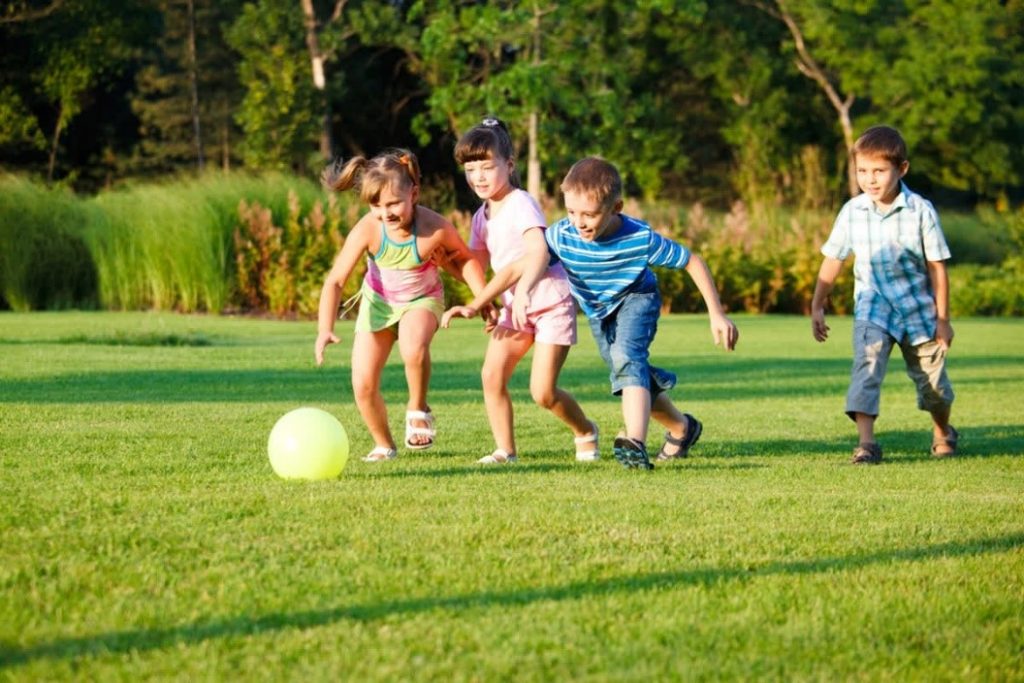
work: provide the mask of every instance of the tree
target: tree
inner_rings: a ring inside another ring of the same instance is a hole
[[[223,168],[228,168],[238,156],[234,142],[239,136],[233,118],[243,94],[236,72],[237,56],[229,50],[223,31],[236,18],[241,1],[181,0],[159,0],[160,23],[136,77],[136,94],[132,99],[132,106],[140,122],[141,139],[138,147],[136,161],[146,172],[166,172],[189,167],[200,170],[207,160],[214,160]]]
[[[243,156],[247,164],[255,168],[306,169],[318,138],[318,108],[316,92],[309,74],[303,39],[305,29],[301,12],[293,6],[286,6],[274,0],[258,0],[244,5],[242,11],[227,33],[228,43],[240,54],[239,75],[245,94],[236,117],[244,132]]]

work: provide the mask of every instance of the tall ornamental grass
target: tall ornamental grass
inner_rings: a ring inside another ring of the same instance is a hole
[[[86,220],[86,212],[81,203],[68,190],[48,189],[15,176],[3,175],[0,179],[0,308],[8,307],[16,311],[94,307],[96,302],[97,274],[86,245],[80,235],[80,227]]]
[[[99,276],[99,295],[104,307],[110,309],[153,309],[220,312],[230,305],[234,289],[233,233],[239,222],[239,205],[242,200],[256,201],[278,215],[288,215],[288,193],[293,193],[306,207],[321,195],[314,183],[280,175],[249,176],[212,173],[197,179],[163,185],[143,185],[101,194],[88,202],[90,221],[85,233]]]

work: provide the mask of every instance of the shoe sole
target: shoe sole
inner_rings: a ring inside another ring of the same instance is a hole
[[[614,441],[614,456],[618,462],[628,469],[636,469],[653,470],[654,466],[651,462],[645,450],[639,449],[627,439],[619,437]]]

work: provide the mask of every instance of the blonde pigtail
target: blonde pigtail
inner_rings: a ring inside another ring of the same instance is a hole
[[[340,158],[324,169],[321,175],[321,183],[326,189],[340,192],[347,190],[355,186],[359,174],[367,165],[367,160],[361,156],[356,156],[343,163]]]

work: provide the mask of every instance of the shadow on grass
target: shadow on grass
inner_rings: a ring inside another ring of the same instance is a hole
[[[327,368],[204,369],[188,370],[143,369],[77,373],[25,379],[0,379],[0,403],[175,402],[243,402],[257,400],[291,401],[299,403],[350,396],[348,366]],[[716,364],[689,362],[671,368],[679,376],[679,383],[673,398],[708,400],[832,396],[845,392],[849,369],[848,359],[730,358]],[[442,402],[450,396],[480,395],[479,364],[468,362],[434,362],[431,399]],[[606,370],[599,362],[583,367],[565,367],[558,383],[581,401],[618,401],[610,393]],[[402,364],[392,361],[385,369],[382,381],[387,402],[405,399],[406,385]],[[957,359],[957,369],[996,369],[1019,364],[1021,358],[1001,356]],[[529,400],[528,372],[515,373],[510,387],[517,400]],[[1019,378],[994,374],[985,383],[1019,383]]]
[[[467,460],[465,466],[453,466],[435,469],[422,469],[391,471],[380,470],[371,473],[345,474],[346,478],[363,478],[367,479],[390,478],[437,478],[461,476],[505,476],[521,474],[532,474],[556,472],[566,472],[573,469],[573,464],[537,463],[528,464],[521,461],[507,466],[492,466],[476,464],[471,460]]]
[[[317,628],[345,620],[368,622],[396,615],[411,615],[438,610],[458,610],[521,606],[537,602],[579,600],[590,596],[689,586],[713,586],[726,582],[743,582],[771,576],[794,576],[848,571],[879,565],[920,562],[941,558],[968,557],[1007,552],[1024,547],[1024,532],[918,547],[885,550],[872,553],[814,559],[773,562],[758,566],[699,568],[631,575],[596,581],[586,581],[529,589],[469,593],[461,595],[418,598],[306,611],[239,617],[187,624],[163,629],[133,629],[75,638],[62,638],[30,647],[0,646],[0,667],[6,668],[38,660],[59,660],[187,646],[215,639],[261,634],[276,630]]]
[[[726,437],[697,445],[690,458],[679,462],[691,462],[705,458],[713,459],[739,457],[805,456],[823,453],[826,457],[841,456],[845,458],[851,454],[857,441],[855,428],[851,422],[849,432],[830,440],[816,439],[767,439],[730,441]],[[1024,455],[1024,425],[965,425],[958,427],[960,434],[958,459]],[[918,430],[893,430],[877,429],[876,436],[885,451],[885,463],[908,463],[930,460],[931,428],[926,415],[922,414],[922,428]]]

